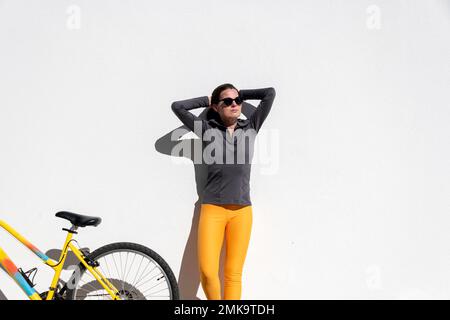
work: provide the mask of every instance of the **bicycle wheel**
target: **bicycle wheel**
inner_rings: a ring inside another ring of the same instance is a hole
[[[119,291],[121,299],[132,300],[148,300],[152,299],[163,300],[179,300],[179,292],[176,279],[172,271],[169,266],[162,257],[152,250],[139,244],[122,242],[110,244],[103,246],[89,254],[88,258],[99,263],[98,269]],[[111,299],[111,297],[90,272],[86,272],[86,268],[80,263],[77,269],[67,283],[67,288],[65,299],[72,300],[105,299]]]

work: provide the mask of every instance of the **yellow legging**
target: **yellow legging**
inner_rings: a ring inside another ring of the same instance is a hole
[[[224,235],[226,236],[226,256],[224,270],[224,300],[239,300],[241,297],[241,282],[243,266],[247,252],[251,232],[252,222],[252,206],[202,204],[201,207],[198,231],[198,254],[200,277],[201,284],[208,300],[221,300],[221,288],[219,276],[219,264],[220,256]]]

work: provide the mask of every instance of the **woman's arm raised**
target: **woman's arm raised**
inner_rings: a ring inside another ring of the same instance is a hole
[[[201,124],[202,132],[203,133],[205,129],[205,122],[197,116],[187,110],[190,110],[203,107],[209,107],[210,103],[210,97],[206,96],[199,97],[185,100],[176,101],[172,103],[171,107],[176,116],[181,120],[184,125],[192,131],[197,134],[194,130],[196,121]]]
[[[258,132],[270,111],[274,100],[276,95],[276,91],[272,86],[267,88],[257,89],[244,89],[239,91],[239,94],[243,100],[261,100],[258,106],[249,119],[252,127]]]

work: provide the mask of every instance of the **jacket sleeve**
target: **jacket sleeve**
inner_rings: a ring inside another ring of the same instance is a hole
[[[275,90],[272,86],[267,88],[257,89],[244,89],[239,91],[240,96],[244,100],[261,100],[258,106],[249,119],[252,128],[253,128],[258,132],[270,111],[276,94]]]
[[[187,110],[190,110],[203,107],[209,107],[209,100],[208,96],[203,96],[201,97],[184,100],[176,101],[172,103],[171,107],[176,116],[178,117],[185,126],[198,135],[199,132],[195,132],[195,124],[199,125],[202,130],[201,134],[203,134],[206,128],[206,121],[202,119]]]

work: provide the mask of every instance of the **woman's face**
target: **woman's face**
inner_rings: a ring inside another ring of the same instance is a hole
[[[218,112],[221,118],[227,122],[235,122],[241,113],[241,108],[242,104],[238,105],[234,100],[231,106],[227,106],[224,101],[220,101],[217,105],[212,106],[214,110]],[[234,89],[226,89],[221,92],[219,101],[225,98],[230,98],[234,99],[234,98],[238,97],[238,92]]]

